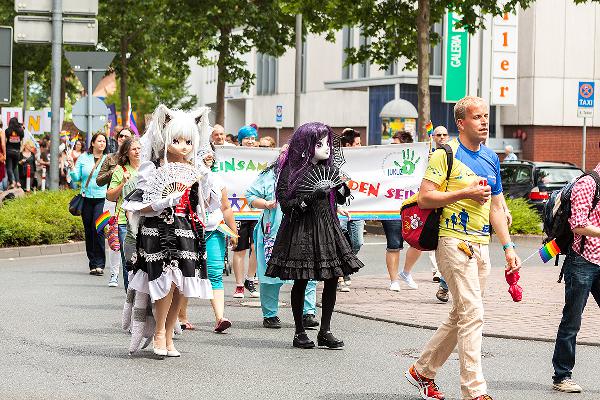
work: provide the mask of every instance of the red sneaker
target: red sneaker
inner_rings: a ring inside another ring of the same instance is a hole
[[[486,394],[485,395],[481,395],[471,400],[493,400],[492,397]]]
[[[236,288],[233,295],[233,298],[244,298],[244,286],[236,286]]]
[[[440,391],[438,387],[435,383],[433,379],[427,378],[419,374],[416,370],[413,365],[404,374],[408,381],[419,389],[419,393],[423,400],[445,400],[444,394]]]

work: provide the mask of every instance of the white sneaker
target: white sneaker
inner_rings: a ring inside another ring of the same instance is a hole
[[[111,276],[108,285],[110,287],[118,287],[118,275],[114,274],[111,274]]]
[[[561,381],[562,382],[554,383],[553,385],[553,389],[559,391],[569,393],[578,393],[582,392],[582,388],[570,378],[566,378]]]
[[[403,272],[402,271],[399,275],[399,276],[409,287],[409,288],[414,290],[418,289],[418,285],[414,281],[411,274],[406,274]]]
[[[401,291],[400,282],[399,280],[393,280],[390,285],[389,290],[392,291],[398,292]]]

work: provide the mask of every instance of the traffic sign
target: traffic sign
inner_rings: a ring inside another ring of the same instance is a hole
[[[115,56],[116,53],[112,52],[74,52],[66,51],[65,56],[71,65],[75,74],[82,84],[85,90],[88,90],[88,70],[92,70],[92,92],[104,76],[105,72]]]
[[[63,14],[74,15],[98,15],[98,0],[62,0],[62,10]],[[15,0],[14,8],[17,13],[21,12],[26,13],[46,13],[48,14],[52,12],[52,0]]]
[[[275,122],[278,123],[282,123],[283,121],[283,106],[281,105],[276,105]]]
[[[578,97],[578,108],[594,108],[594,82],[579,82]]]
[[[88,97],[86,96],[77,101],[73,107],[72,111],[73,121],[76,127],[82,131],[89,133],[93,133],[102,129],[107,121],[109,110],[105,103],[97,97],[92,97],[91,102],[92,106],[90,114],[88,111]],[[92,115],[92,121],[91,132],[88,132],[88,115]]]
[[[578,118],[593,118],[593,109],[589,108],[578,108],[577,113]]]
[[[12,40],[12,34],[13,32],[12,27],[4,26],[0,26],[0,48],[7,50],[0,52],[0,103],[4,103],[9,104],[11,101],[12,74],[12,51],[13,47]]]
[[[43,44],[50,44],[52,40],[52,18],[47,16],[27,16],[17,15],[14,20],[14,39],[16,43]],[[63,44],[80,45],[96,45],[98,40],[98,23],[96,19],[90,18],[63,18],[62,22],[63,40]]]

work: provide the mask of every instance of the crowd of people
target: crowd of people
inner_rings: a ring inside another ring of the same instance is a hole
[[[364,267],[358,256],[363,243],[364,221],[350,219],[343,206],[349,202],[350,190],[345,182],[308,191],[299,190],[306,177],[316,168],[340,170],[336,163],[344,147],[361,147],[361,134],[352,128],[344,129],[338,143],[330,127],[317,121],[301,125],[271,164],[257,176],[245,193],[249,205],[261,211],[258,221],[235,221],[225,184],[213,170],[219,146],[275,147],[275,141],[268,136],[259,138],[256,125],[242,126],[236,136],[226,134],[221,125],[209,126],[207,107],[190,112],[171,110],[161,104],[154,113],[146,133],[139,139],[127,128],[118,128],[115,140],[100,132],[93,135],[88,149],[81,142],[64,154],[65,183],[77,185],[83,198],[82,217],[90,275],[103,275],[108,264],[110,272],[109,286],[118,287],[121,275],[126,295],[122,326],[131,332],[130,354],[152,344],[156,356],[181,357],[174,345],[173,334],[195,329],[188,315],[189,298],[210,299],[214,314],[214,333],[224,333],[233,326],[226,317],[223,277],[228,241],[231,245],[235,283],[233,298],[243,298],[246,293],[260,299],[264,328],[281,329],[279,314],[280,289],[285,284],[291,284],[291,303],[295,329],[292,346],[303,349],[316,347],[306,330],[318,329],[316,346],[337,349],[345,347],[344,341],[332,333],[332,317],[338,292],[350,292],[351,275]],[[482,370],[481,353],[484,313],[482,301],[491,265],[488,246],[492,227],[505,253],[507,274],[516,273],[522,265],[508,231],[512,219],[503,196],[498,155],[483,145],[488,135],[488,106],[482,98],[465,97],[453,108],[459,136],[451,141],[447,130],[442,126],[434,128],[429,163],[419,190],[418,205],[424,209],[441,209],[438,249],[428,252],[433,282],[440,282],[435,297],[442,303],[454,298],[447,320],[443,322],[405,375],[423,399],[443,400],[445,396],[435,382],[436,375],[453,351],[458,348],[462,399],[491,400]],[[565,263],[566,302],[554,352],[554,389],[566,392],[582,391],[570,377],[575,361],[575,341],[589,292],[597,298],[600,236],[600,212],[594,199],[595,177],[578,180],[573,191],[573,214],[569,222],[576,238]],[[11,119],[1,141],[0,166],[6,165],[7,188],[22,187],[21,166],[28,166],[34,176],[39,166],[48,167],[48,142],[29,143],[18,121]],[[390,280],[389,290],[418,289],[411,272],[422,252],[414,247],[407,248],[402,271],[398,270],[403,242],[401,220],[381,221],[386,238],[386,264]],[[115,217],[113,234],[107,230],[109,249],[105,249],[105,231],[96,229],[96,221],[106,210]],[[450,214],[469,213],[460,230],[443,223]],[[393,144],[413,142],[411,133],[400,132],[393,137]],[[322,284],[321,318],[317,320],[316,295],[319,280]],[[450,168],[447,153],[454,158]]]

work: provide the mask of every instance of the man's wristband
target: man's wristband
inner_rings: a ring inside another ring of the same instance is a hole
[[[503,250],[505,251],[509,248],[516,248],[516,244],[513,242],[509,242],[503,245]]]

